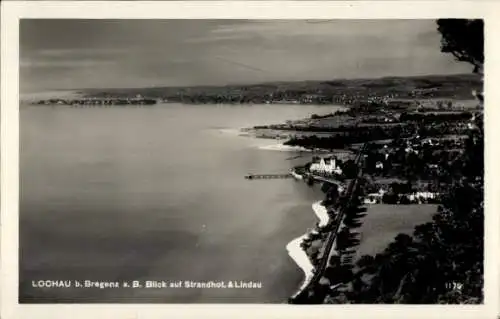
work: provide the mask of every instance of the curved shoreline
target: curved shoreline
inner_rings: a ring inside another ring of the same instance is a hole
[[[314,267],[308,256],[304,250],[302,249],[301,245],[308,236],[309,232],[294,239],[287,244],[286,247],[289,255],[304,273],[305,277],[302,284],[294,295],[298,294],[301,290],[305,288],[313,277]]]
[[[300,246],[309,236],[309,235],[316,230],[312,230],[294,239],[287,244],[286,247],[289,255],[304,273],[305,277],[301,285],[292,296],[292,298],[299,294],[310,282],[314,276],[314,270],[315,268],[305,250]],[[318,226],[323,227],[327,225],[330,220],[327,210],[321,203],[323,201],[318,201],[312,204],[312,209],[315,213],[319,220]]]
[[[296,238],[292,239],[285,247],[289,255],[299,268],[301,268],[304,274],[303,282],[292,296],[292,298],[301,293],[304,288],[307,287],[314,276],[314,272],[315,268],[306,251],[300,246],[304,241],[309,238],[310,234],[317,231],[313,229]],[[311,207],[319,220],[317,226],[320,228],[325,227],[330,222],[330,217],[325,206],[321,205],[322,199],[313,203]],[[314,151],[298,146],[288,146],[281,143],[277,143],[275,144],[258,146],[258,149],[263,150],[290,152],[294,151],[307,152],[312,152]],[[219,131],[223,133],[229,133],[235,135],[236,132],[240,132],[239,136],[245,136],[259,138],[247,133],[243,127],[239,129],[220,129]],[[303,176],[295,172],[295,170],[291,168],[290,173],[297,180],[304,180]]]
[[[303,176],[301,175],[296,173],[294,169],[292,169],[291,168],[290,173],[296,180],[303,180]]]

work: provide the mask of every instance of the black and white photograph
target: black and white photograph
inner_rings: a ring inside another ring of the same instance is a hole
[[[387,19],[267,19],[19,18],[18,109],[19,131],[17,298],[19,305],[42,304],[184,304],[295,305],[485,305],[485,297],[485,124],[489,99],[485,97],[485,78],[489,72],[485,50],[486,21],[481,18],[440,18]]]
[[[483,299],[483,60],[483,21],[459,19],[417,20],[148,20],[23,19],[20,23],[20,234],[19,299],[20,303],[109,302],[208,303],[338,303],[481,304]]]

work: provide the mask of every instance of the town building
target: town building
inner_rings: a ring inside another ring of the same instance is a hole
[[[377,204],[382,203],[382,199],[386,191],[382,189],[378,189],[380,190],[376,193],[370,193],[365,197],[364,202],[366,204]]]
[[[311,173],[332,174],[342,174],[342,172],[341,168],[337,166],[337,159],[334,157],[330,157],[326,158],[321,158],[314,160],[309,169]]]

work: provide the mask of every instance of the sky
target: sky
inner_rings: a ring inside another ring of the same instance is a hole
[[[24,19],[20,25],[20,92],[31,92],[58,89],[215,85],[254,83],[277,81],[325,80],[344,78],[369,78],[387,76],[403,76],[439,74],[471,73],[471,67],[466,63],[454,61],[452,55],[440,53],[440,37],[434,20],[82,20],[48,19],[44,20]]]

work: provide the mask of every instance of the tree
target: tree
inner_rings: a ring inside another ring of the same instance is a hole
[[[479,19],[474,20],[464,19],[437,19],[438,31],[442,34],[441,47],[441,52],[450,53],[459,61],[468,62],[475,66],[474,71],[476,73],[482,73],[482,69],[484,61],[484,25],[483,20]]]
[[[344,176],[349,179],[351,178],[355,178],[357,174],[357,167],[355,163],[352,159],[348,159],[344,164],[342,168]]]
[[[375,263],[374,265],[375,260],[373,256],[368,255],[364,255],[356,262],[356,266],[360,268],[364,272],[371,274],[376,270],[375,267]]]

